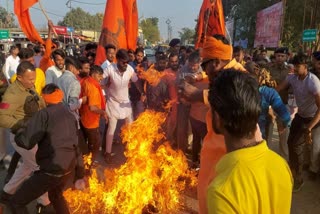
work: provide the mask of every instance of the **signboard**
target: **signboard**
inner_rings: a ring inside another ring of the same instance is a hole
[[[67,27],[67,32],[69,33],[73,33],[74,32],[74,28],[72,27]]]
[[[303,31],[303,36],[302,38],[303,42],[311,42],[316,41],[317,35],[317,29],[308,29]]]
[[[0,39],[8,39],[9,37],[9,30],[0,30]]]
[[[257,13],[256,26],[256,31],[255,36],[254,47],[257,47],[261,45],[272,48],[277,47],[279,43],[281,34],[281,22],[283,14],[283,3],[282,1],[280,2],[275,4],[263,10],[262,10]]]
[[[62,35],[60,34],[64,35],[67,34],[67,27],[63,26],[53,26],[53,27],[56,32],[56,33]]]

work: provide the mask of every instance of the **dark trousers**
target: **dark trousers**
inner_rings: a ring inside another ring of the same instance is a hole
[[[12,177],[15,171],[19,161],[21,157],[21,155],[17,152],[15,151],[10,162],[9,168],[8,168],[6,177],[5,178],[5,184],[9,182],[9,181]]]
[[[199,155],[201,148],[201,144],[203,140],[207,133],[207,128],[206,123],[202,122],[191,117],[190,116],[190,121],[192,129],[193,138],[192,147],[192,161],[195,162],[199,161]]]
[[[292,122],[288,139],[289,158],[289,162],[292,173],[295,179],[300,180],[302,179],[302,174],[304,159],[304,150],[305,142],[303,138],[304,136],[304,132],[305,125],[307,125],[311,120],[311,118],[303,118],[297,114],[296,113],[295,117]],[[317,124],[317,126],[315,128],[319,126]]]
[[[89,154],[89,150],[87,144],[87,140],[85,136],[84,129],[83,125],[80,122],[80,129],[78,131],[78,146],[80,150],[81,154],[85,155]]]
[[[86,128],[83,128],[85,139],[87,140],[88,144],[88,149],[90,153],[91,151],[93,155],[93,159],[97,156],[101,142],[100,133],[99,128],[94,128],[90,129]]]
[[[60,214],[70,214],[68,206],[63,196],[63,189],[67,180],[70,175],[71,174],[60,177],[50,176],[40,171],[37,171],[28,179],[22,185],[12,197],[9,202],[9,206],[13,214],[28,214],[28,211],[26,207],[28,204],[42,195],[46,192],[48,192],[49,198],[56,212]]]
[[[178,103],[177,118],[177,145],[178,149],[181,149],[184,153],[187,151],[188,145],[188,128],[189,120],[190,106],[185,105],[181,103],[179,105]]]

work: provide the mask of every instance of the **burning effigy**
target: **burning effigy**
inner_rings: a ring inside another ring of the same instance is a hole
[[[165,135],[161,127],[166,119],[166,113],[163,113],[147,110],[139,116],[139,118],[131,124],[124,127],[121,133],[122,139],[126,144],[125,155],[127,159],[126,163],[121,166],[117,169],[105,169],[103,181],[97,174],[97,171],[93,170],[91,175],[88,179],[88,186],[83,190],[78,190],[68,189],[63,193],[69,205],[71,213],[83,213],[87,214],[94,213],[121,213],[125,214],[146,213],[174,213],[180,210],[184,205],[183,191],[189,186],[193,187],[197,184],[196,172],[189,170],[187,160],[184,154],[180,151],[173,150],[170,145],[165,139]]]

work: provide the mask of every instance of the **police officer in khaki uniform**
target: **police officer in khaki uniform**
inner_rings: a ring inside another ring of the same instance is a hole
[[[276,81],[277,85],[278,85],[285,80],[289,72],[289,68],[287,66],[287,61],[289,52],[288,48],[284,47],[283,47],[276,49],[274,53],[275,57],[275,62],[270,64],[268,68],[270,72],[272,79]],[[287,142],[289,131],[288,127],[284,126],[281,121],[276,118],[276,121],[279,135],[279,139],[280,155],[286,159],[288,158],[288,151]],[[266,130],[267,142],[271,144],[273,132],[273,122],[270,116],[268,122],[270,124],[266,126]],[[289,92],[288,90],[284,90],[280,92],[279,93],[283,103],[286,105],[288,104],[288,96]]]
[[[12,129],[10,131],[14,134],[22,127],[26,126],[27,122],[36,112],[45,107],[45,104],[41,97],[36,92],[34,86],[36,74],[34,65],[27,61],[25,61],[20,63],[17,69],[17,81],[16,81],[10,85],[3,96],[2,103],[0,110],[0,127]],[[16,144],[11,136],[11,143],[15,150],[21,155],[23,162],[19,168],[15,172],[10,180],[4,187],[0,197],[1,202],[6,202],[11,195],[14,194],[21,184],[30,176],[32,172],[38,170],[38,166],[35,160],[35,155],[37,150],[37,146],[29,150],[24,149],[16,145]],[[38,202],[44,205],[48,205],[50,202],[46,194],[39,198]]]

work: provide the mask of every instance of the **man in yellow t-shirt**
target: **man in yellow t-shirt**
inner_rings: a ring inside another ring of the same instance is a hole
[[[36,68],[36,72],[35,87],[36,92],[40,95],[42,90],[46,84],[45,81],[45,77],[44,73],[40,68]],[[22,48],[19,52],[18,57],[19,55],[20,61],[20,63],[26,61],[27,61],[33,64],[33,65],[35,64],[34,57],[34,51],[30,49],[26,48]],[[16,79],[17,75],[15,74],[11,77],[10,82],[13,83]]]
[[[231,214],[232,213],[260,214],[267,213],[279,213],[283,214],[290,213],[293,182],[290,170],[284,159],[269,149],[265,141],[260,141],[256,140],[255,134],[260,113],[260,98],[257,81],[252,77],[247,74],[238,71],[234,69],[230,69],[221,72],[215,80],[215,84],[211,84],[208,98],[211,106],[212,123],[212,127],[215,132],[224,136],[227,153],[221,158],[216,167],[216,176],[209,186],[207,193],[207,206],[210,214],[221,213]]]

